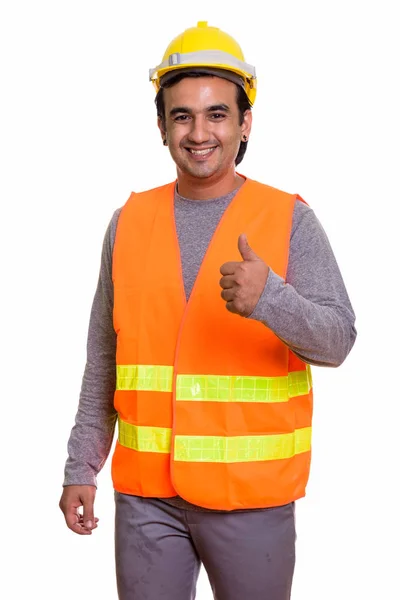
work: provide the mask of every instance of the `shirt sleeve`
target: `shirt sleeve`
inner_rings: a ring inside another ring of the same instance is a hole
[[[113,324],[112,254],[118,217],[120,213],[120,208],[114,214],[105,234],[102,251],[100,273],[91,311],[87,343],[87,359],[82,381],[78,410],[68,443],[68,456],[65,467],[64,485],[97,485],[96,477],[108,457],[112,444],[117,415],[113,403],[116,375],[116,336]]]
[[[263,322],[270,329],[301,359],[310,364],[322,366],[337,367],[343,362],[349,353],[356,339],[355,316],[336,260],[326,234],[312,209],[300,201],[296,201],[294,210],[286,281],[270,270],[264,290],[250,318]]]

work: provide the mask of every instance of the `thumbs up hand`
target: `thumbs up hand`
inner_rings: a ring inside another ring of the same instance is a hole
[[[243,260],[240,262],[231,261],[223,264],[219,272],[223,275],[219,282],[222,289],[221,296],[226,303],[227,310],[245,317],[249,316],[254,310],[257,303],[262,293],[266,283],[269,271],[269,267],[264,262],[250,247],[245,234],[241,234],[238,239],[238,248]]]

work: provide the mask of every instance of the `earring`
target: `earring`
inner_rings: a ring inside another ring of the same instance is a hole
[[[243,142],[247,142],[248,140],[248,138],[245,134],[243,137]]]
[[[169,145],[168,144],[166,139],[163,139],[163,145],[165,146]]]

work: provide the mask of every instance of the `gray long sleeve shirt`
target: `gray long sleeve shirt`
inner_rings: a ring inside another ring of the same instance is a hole
[[[309,364],[336,367],[342,363],[352,348],[356,337],[355,316],[338,267],[327,237],[313,211],[300,201],[296,201],[294,208],[286,282],[270,269],[264,290],[250,318],[262,322],[276,334],[296,355]],[[99,279],[91,311],[87,347],[87,361],[83,377],[78,410],[68,445],[68,458],[66,463],[64,485],[96,485],[96,476],[103,466],[110,452],[117,415],[113,405],[116,374],[116,336],[113,323],[112,255],[120,208],[114,214],[106,232],[103,245]],[[175,193],[175,220],[180,249],[185,292],[188,299],[210,240],[224,212],[237,191],[222,197],[205,201],[188,200]],[[202,510],[177,497],[163,500],[180,507]]]

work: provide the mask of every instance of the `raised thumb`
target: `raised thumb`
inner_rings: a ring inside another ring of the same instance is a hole
[[[239,238],[238,239],[238,248],[241,255],[244,261],[248,261],[259,260],[259,258],[255,252],[251,249],[248,243],[246,234],[240,234]]]

